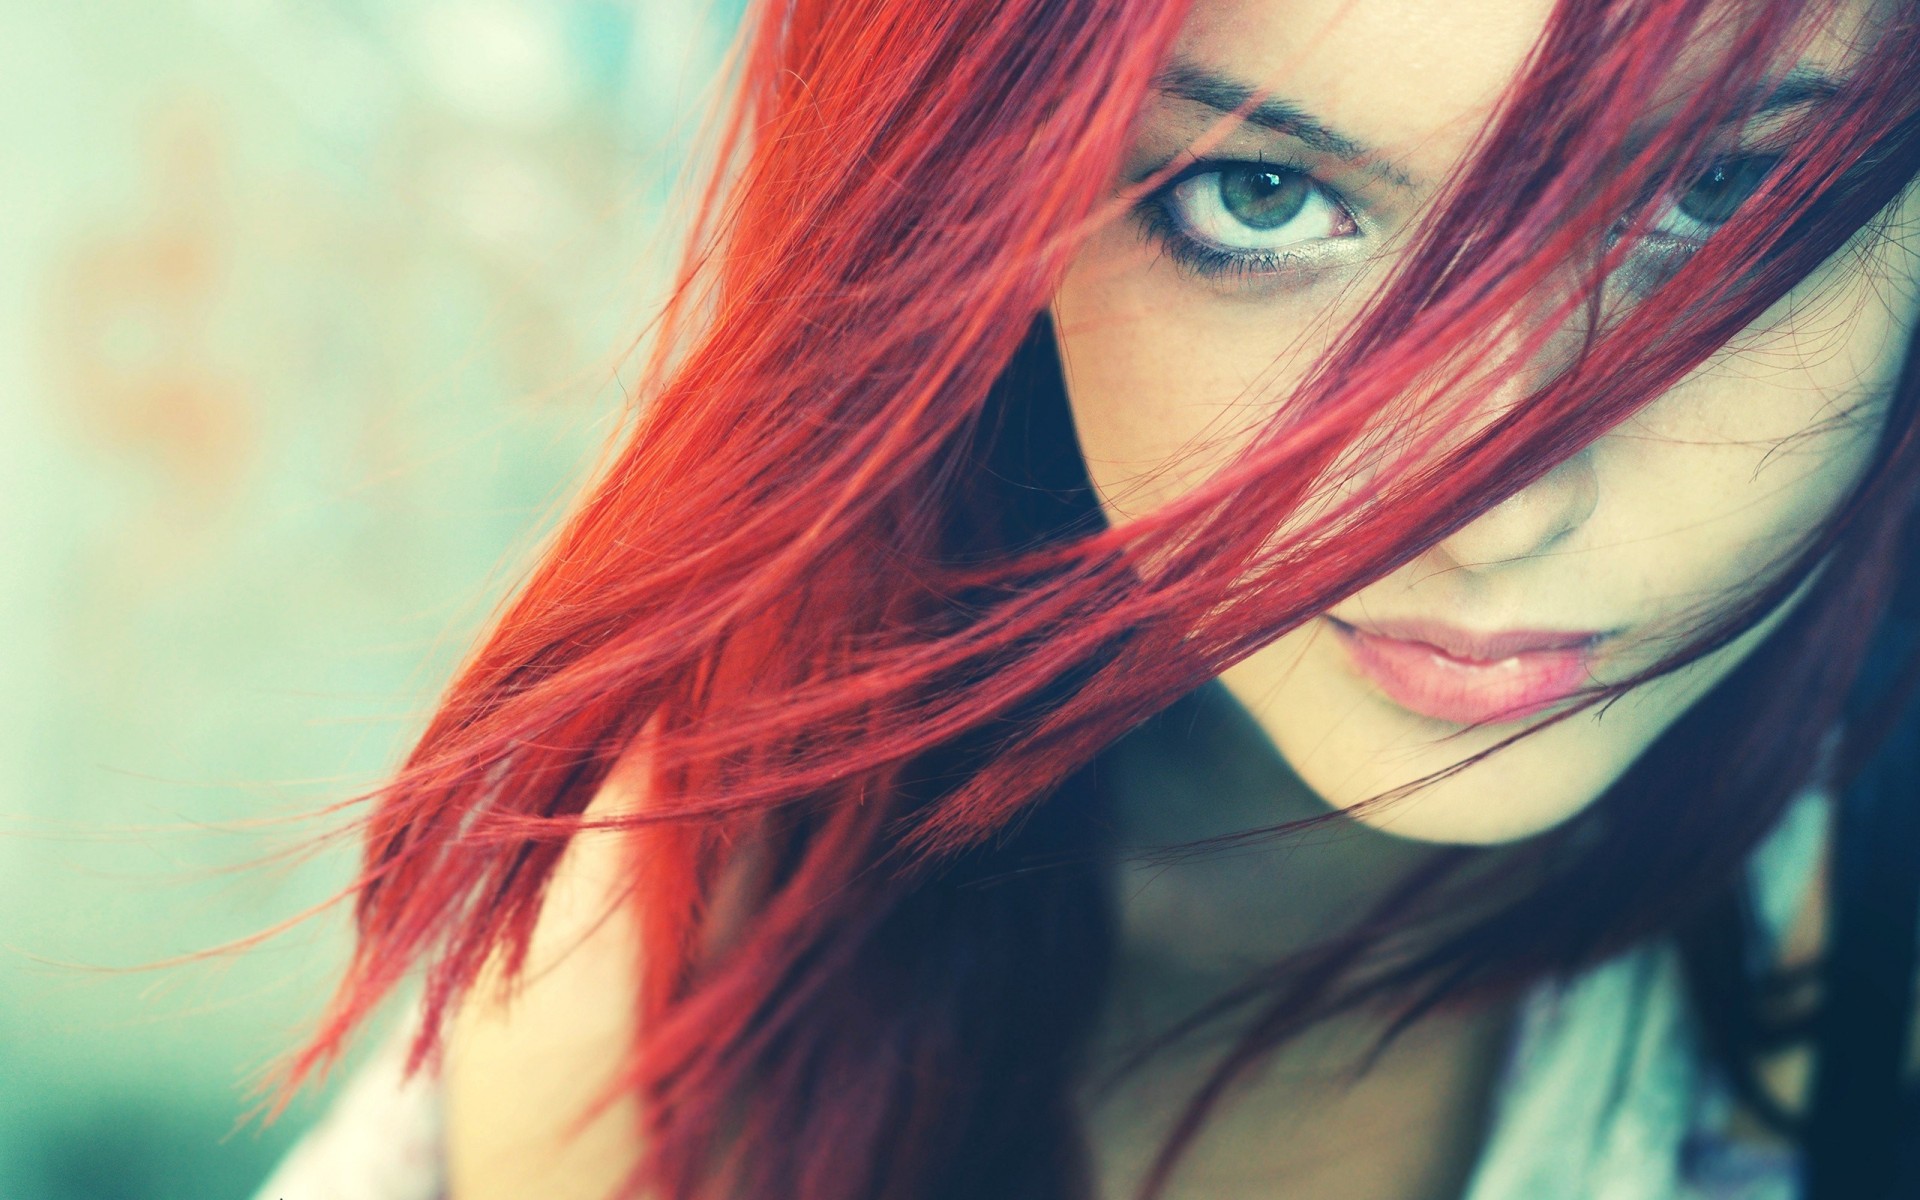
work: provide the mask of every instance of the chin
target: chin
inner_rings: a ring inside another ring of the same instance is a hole
[[[1436,844],[1491,846],[1515,843],[1557,827],[1589,808],[1606,791],[1606,786],[1553,777],[1500,761],[1520,749],[1515,747],[1488,760],[1403,795],[1380,800],[1381,792],[1343,794],[1310,778],[1305,779],[1330,806],[1345,813],[1357,823],[1401,839]]]

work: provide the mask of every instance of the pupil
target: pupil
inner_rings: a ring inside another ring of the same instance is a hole
[[[1755,191],[1777,160],[1771,156],[1752,156],[1714,164],[1678,200],[1678,209],[1689,218],[1708,224],[1721,224],[1728,220],[1742,203]]]
[[[1305,207],[1309,194],[1309,184],[1300,173],[1265,170],[1236,170],[1223,173],[1220,183],[1223,204],[1236,219],[1253,228],[1270,229],[1282,226],[1296,217]]]

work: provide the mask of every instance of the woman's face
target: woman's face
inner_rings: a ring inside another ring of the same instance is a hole
[[[1341,809],[1445,768],[1513,733],[1516,717],[1591,679],[1611,680],[1671,647],[1675,622],[1736,596],[1831,512],[1866,466],[1920,303],[1920,189],[1912,189],[1884,232],[1835,257],[1686,380],[1579,454],[1414,561],[1233,667],[1222,679],[1310,787]],[[1151,203],[1098,231],[1075,260],[1057,296],[1055,316],[1076,427],[1103,506],[1120,523],[1185,490],[1279,404],[1395,263],[1405,233],[1467,150],[1548,18],[1549,0],[1198,0],[1169,71],[1144,112],[1124,176],[1129,182],[1181,157],[1253,88],[1266,88],[1265,123],[1236,123]],[[1546,829],[1589,805],[1680,714],[1760,643],[1779,614],[1732,644],[1601,711],[1583,712],[1394,804],[1360,811],[1359,818],[1410,838],[1463,843],[1498,843]],[[1842,11],[1780,79],[1841,74],[1865,11]],[[1704,237],[1722,215],[1725,181],[1666,202],[1656,234],[1680,241]]]

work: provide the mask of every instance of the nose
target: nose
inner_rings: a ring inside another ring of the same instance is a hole
[[[1595,445],[1589,445],[1443,540],[1435,551],[1452,566],[1470,570],[1494,567],[1558,549],[1595,511],[1599,497]],[[1489,361],[1497,365],[1486,400],[1491,414],[1525,402],[1534,390],[1562,374],[1588,342],[1590,312],[1577,304],[1567,313],[1566,302],[1579,293],[1564,291],[1579,282],[1570,274],[1552,279],[1527,299],[1530,312],[1496,335]],[[1551,327],[1543,339],[1529,345],[1538,322]]]
[[[1468,569],[1490,567],[1550,551],[1586,522],[1597,505],[1599,490],[1593,459],[1594,447],[1586,448],[1442,541],[1436,549],[1456,566]]]

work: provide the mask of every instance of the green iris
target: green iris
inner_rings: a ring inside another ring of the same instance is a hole
[[[1298,172],[1248,168],[1238,168],[1222,171],[1219,178],[1220,199],[1225,209],[1236,220],[1251,228],[1263,230],[1281,228],[1302,212],[1311,196],[1311,186],[1306,177]]]
[[[1719,225],[1729,220],[1739,206],[1747,200],[1777,163],[1777,155],[1752,155],[1724,160],[1707,169],[1677,200],[1676,206],[1684,216],[1704,224]]]

